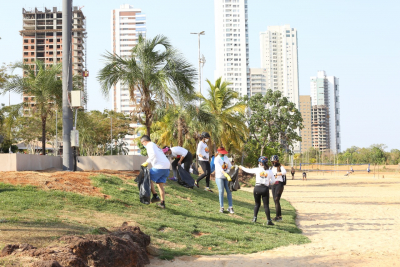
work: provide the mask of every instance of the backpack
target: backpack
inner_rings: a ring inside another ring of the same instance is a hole
[[[283,182],[280,182],[284,185],[286,185],[286,180],[287,182],[286,175],[282,175]]]
[[[212,174],[215,170],[215,161],[214,163],[215,158],[216,157],[212,156],[210,166],[211,172]]]

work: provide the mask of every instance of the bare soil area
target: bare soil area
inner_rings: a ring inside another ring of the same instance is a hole
[[[309,173],[308,181],[302,181],[298,172],[294,180],[288,180],[288,184],[283,193],[283,198],[287,199],[298,211],[297,223],[304,233],[312,242],[307,245],[282,247],[273,250],[247,255],[208,256],[181,257],[171,261],[165,261],[153,259],[150,266],[177,267],[218,266],[244,266],[248,267],[257,266],[375,266],[400,266],[400,177],[399,172],[380,173],[380,178],[376,175],[359,172],[346,177],[342,174],[326,173]],[[265,242],[274,242],[272,239]]]

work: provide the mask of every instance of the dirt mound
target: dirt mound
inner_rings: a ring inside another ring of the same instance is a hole
[[[96,196],[103,197],[107,199],[110,197],[101,193],[101,189],[93,186],[90,176],[95,176],[101,174],[116,176],[122,179],[126,180],[135,178],[139,172],[131,171],[113,171],[107,170],[87,172],[65,172],[54,170],[45,170],[47,171],[33,172],[29,171],[25,172],[2,172],[0,178],[0,182],[15,185],[30,185],[35,186],[44,190],[59,190],[91,196]]]
[[[18,257],[31,258],[33,263],[31,267],[56,267],[60,266],[69,267],[86,267],[90,266],[97,267],[139,267],[150,263],[149,259],[146,252],[146,248],[150,243],[150,237],[142,232],[139,227],[124,226],[108,230],[103,227],[100,231],[107,234],[97,235],[73,236],[65,236],[59,239],[63,245],[43,248],[38,249],[27,244],[15,245],[8,245],[0,252],[0,257],[11,255]]]

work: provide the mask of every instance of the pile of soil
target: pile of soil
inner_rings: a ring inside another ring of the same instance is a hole
[[[139,227],[126,226],[126,222],[122,227],[115,228],[110,231],[104,228],[99,229],[105,234],[97,235],[73,236],[65,236],[60,238],[62,245],[52,246],[38,249],[28,244],[10,245],[5,246],[1,252],[0,257],[4,257],[10,255],[30,260],[32,267],[56,267],[60,266],[69,267],[86,267],[90,266],[97,267],[140,267],[150,263],[146,250],[150,243],[150,237],[142,232]]]
[[[110,197],[101,193],[101,189],[93,186],[90,177],[102,174],[117,176],[122,179],[126,180],[135,178],[139,172],[131,171],[111,171],[107,170],[87,172],[65,172],[54,170],[47,170],[49,171],[33,172],[29,171],[25,172],[2,172],[0,178],[0,182],[15,185],[32,185],[44,190],[59,190],[81,194],[89,196],[99,196],[108,199]]]

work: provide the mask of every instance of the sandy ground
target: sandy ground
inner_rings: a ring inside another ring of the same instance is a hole
[[[375,177],[371,174],[361,173],[347,177],[328,174],[319,175],[311,173],[308,181],[296,180],[289,180],[283,195],[298,211],[297,224],[312,242],[306,245],[281,247],[273,250],[247,255],[179,257],[172,261],[152,260],[151,266],[175,267],[220,266],[296,266],[400,266],[400,174],[386,173],[384,179]]]

